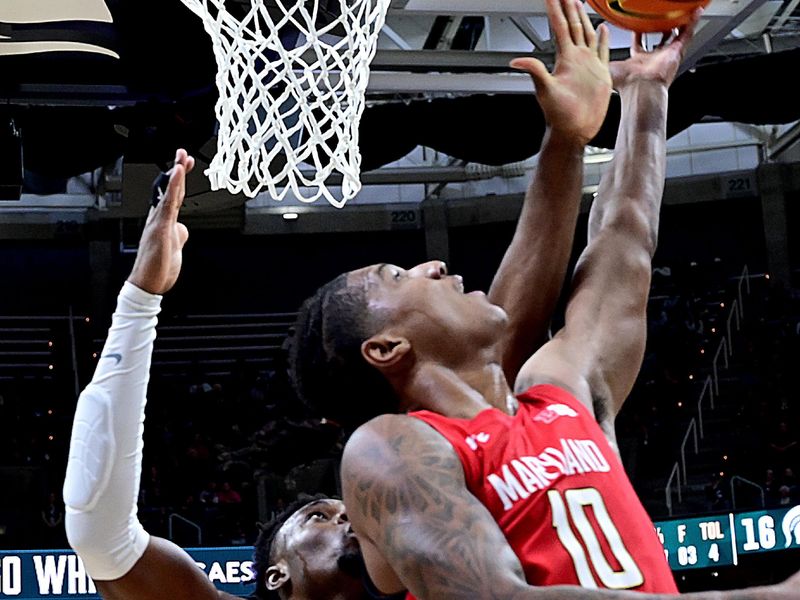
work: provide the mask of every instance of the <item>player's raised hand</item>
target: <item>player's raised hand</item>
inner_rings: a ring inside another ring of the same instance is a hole
[[[605,118],[612,89],[612,82],[609,70],[609,31],[604,24],[595,31],[580,0],[546,0],[547,12],[557,49],[556,59],[552,75],[541,61],[530,57],[514,59],[510,64],[513,68],[527,71],[533,77],[537,97],[549,126],[563,134],[576,136],[585,144],[596,135]]]
[[[651,51],[646,50],[643,43],[643,34],[635,32],[632,36],[631,57],[623,61],[613,61],[609,66],[612,76],[615,89],[619,90],[626,85],[634,81],[650,80],[658,82],[669,86],[675,78],[685,55],[686,50],[691,41],[702,11],[699,7],[694,11],[691,21],[675,32],[663,32],[661,42]]]
[[[180,272],[182,261],[182,249],[188,238],[188,231],[184,224],[178,222],[178,217],[185,195],[185,176],[194,168],[194,160],[182,148],[176,152],[175,164],[169,174],[169,181],[165,192],[156,205],[151,209],[141,236],[137,255],[128,281],[147,292],[155,294],[163,294],[174,286]]]

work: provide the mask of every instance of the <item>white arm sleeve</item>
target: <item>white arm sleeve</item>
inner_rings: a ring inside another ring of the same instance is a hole
[[[119,296],[107,339],[91,382],[80,395],[75,414],[63,493],[66,506],[65,528],[70,545],[82,559],[89,575],[95,580],[111,580],[120,578],[133,568],[146,549],[150,538],[137,518],[137,504],[141,472],[146,394],[158,313],[162,297],[145,292],[126,281]]]

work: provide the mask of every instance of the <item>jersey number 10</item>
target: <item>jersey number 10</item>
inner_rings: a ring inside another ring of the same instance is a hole
[[[608,589],[626,589],[636,587],[642,584],[644,580],[640,570],[624,545],[618,530],[611,519],[600,492],[594,488],[567,489],[562,496],[558,490],[550,490],[548,494],[553,516],[553,525],[561,542],[573,560],[580,585],[585,588],[595,589],[599,587],[592,570],[596,574],[601,586]],[[591,506],[596,521],[605,538],[607,545],[621,569],[616,572],[605,556],[596,532],[586,514],[586,506]],[[577,532],[576,537],[571,522]]]

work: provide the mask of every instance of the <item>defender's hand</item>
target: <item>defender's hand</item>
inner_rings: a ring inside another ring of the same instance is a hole
[[[176,154],[175,164],[171,171],[168,185],[165,193],[157,205],[150,210],[140,241],[137,255],[128,281],[143,290],[153,294],[163,294],[173,287],[180,272],[182,261],[182,249],[188,238],[188,229],[176,220],[183,202],[185,193],[185,176],[194,168],[194,159],[187,154],[185,150],[179,149]]]
[[[650,53],[643,47],[643,36],[640,32],[633,34],[633,41],[631,47],[631,57],[623,61],[612,62],[609,66],[613,78],[614,88],[618,90],[635,81],[652,81],[669,86],[673,81],[683,60],[686,50],[692,39],[698,22],[703,10],[698,8],[694,13],[691,21],[679,29],[674,37],[672,32],[663,32],[661,41]]]
[[[595,32],[580,0],[546,0],[548,16],[557,48],[556,60],[553,73],[549,73],[543,62],[533,58],[518,58],[509,63],[511,67],[527,71],[534,80],[537,98],[550,128],[564,135],[576,136],[584,145],[597,134],[605,118],[612,90],[612,82],[608,67],[609,63],[609,31],[603,24]]]

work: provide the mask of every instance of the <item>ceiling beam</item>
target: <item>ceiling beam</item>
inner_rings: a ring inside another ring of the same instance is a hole
[[[534,87],[531,77],[526,73],[425,73],[372,71],[370,77],[367,90],[372,93],[426,93],[430,94],[445,93],[479,94],[479,93],[528,94],[534,93]]]
[[[726,2],[712,3],[709,8],[714,7],[714,11],[708,10],[704,15],[683,61],[679,73],[685,72],[693,67],[737,27],[767,1],[765,0],[747,0],[741,3]]]
[[[543,39],[538,33],[526,17],[515,16],[510,19],[514,25],[534,46],[537,50],[544,51],[553,51],[554,45],[552,39]]]
[[[780,160],[782,156],[794,147],[800,142],[800,121],[792,126],[778,137],[775,141],[770,144],[767,149],[767,158],[770,160]]]
[[[790,0],[782,11],[775,24],[770,29],[771,32],[778,33],[783,28],[787,21],[792,16],[800,1],[800,0]]]
[[[544,0],[501,0],[490,2],[483,0],[408,0],[401,12],[405,14],[411,13],[422,14],[449,15],[497,15],[501,16],[524,15],[546,15]]]

